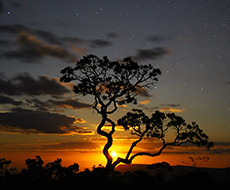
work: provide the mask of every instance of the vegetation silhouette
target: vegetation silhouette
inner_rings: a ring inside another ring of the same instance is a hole
[[[198,189],[206,189],[213,190],[219,189],[228,190],[230,187],[228,175],[224,181],[218,181],[206,172],[199,170],[200,168],[192,172],[189,172],[182,175],[176,175],[165,181],[165,174],[169,172],[173,172],[173,168],[167,162],[157,163],[148,166],[149,169],[157,171],[156,175],[151,175],[149,171],[137,170],[132,172],[128,171],[122,173],[118,171],[113,171],[106,175],[105,176],[104,167],[100,165],[98,167],[94,166],[91,170],[87,168],[83,171],[79,173],[79,165],[75,163],[67,167],[61,165],[61,159],[57,158],[55,161],[45,164],[39,155],[34,159],[26,159],[26,163],[27,167],[20,172],[12,173],[9,170],[7,175],[3,176],[0,175],[0,186],[1,190],[42,190],[73,190],[77,189],[86,190],[106,190],[110,189],[117,190],[139,190],[145,188],[169,190],[175,189],[177,190],[186,189],[191,190]],[[229,170],[225,169],[222,174],[227,175],[229,174]]]
[[[137,104],[137,96],[143,94],[147,95],[147,89],[155,86],[159,76],[161,73],[160,69],[155,68],[151,65],[141,65],[129,58],[125,58],[122,62],[110,61],[105,55],[102,60],[95,55],[84,56],[80,61],[77,62],[75,67],[67,67],[61,70],[62,75],[59,81],[68,83],[73,81],[76,83],[73,88],[74,93],[82,96],[91,95],[94,100],[92,107],[101,117],[101,121],[97,128],[97,133],[102,136],[107,138],[107,141],[103,149],[103,153],[107,161],[107,163],[104,169],[108,175],[120,163],[131,164],[134,158],[138,156],[152,156],[152,157],[160,155],[165,148],[169,146],[179,146],[185,143],[191,143],[200,146],[206,146],[208,149],[213,146],[213,143],[208,141],[208,136],[199,127],[194,121],[192,124],[186,124],[183,118],[172,113],[168,114],[158,111],[154,112],[151,117],[148,117],[142,110],[134,109],[118,120],[117,124],[108,116],[117,111],[118,107],[125,104]],[[135,135],[139,138],[132,143],[129,150],[124,158],[118,157],[114,162],[109,150],[113,143],[113,135],[116,130],[116,125],[118,124],[124,127],[125,130],[130,130],[131,134]],[[132,151],[137,144],[142,141],[145,137],[150,138],[156,138],[162,142],[161,148],[156,153],[148,152],[140,152],[132,155]],[[169,142],[166,139],[166,133],[171,129],[175,131],[175,138]],[[104,125],[110,125],[111,127],[109,132],[102,129]]]
[[[183,163],[189,166],[198,167],[202,166],[203,164],[209,161],[209,157],[205,156],[203,157],[195,157],[197,158],[192,157],[188,157],[190,160],[190,162],[187,162],[183,161]]]

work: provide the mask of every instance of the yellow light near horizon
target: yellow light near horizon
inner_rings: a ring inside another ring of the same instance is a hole
[[[112,151],[111,154],[112,157],[116,157],[117,155],[118,154],[114,151]]]

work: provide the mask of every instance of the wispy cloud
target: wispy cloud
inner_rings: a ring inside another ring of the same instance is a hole
[[[10,104],[16,106],[22,105],[23,103],[23,101],[19,100],[14,100],[13,98],[5,96],[0,95],[0,104]]]
[[[169,41],[173,39],[171,36],[161,35],[152,35],[148,37],[147,40],[147,41],[151,41],[156,43],[159,42]]]
[[[182,112],[186,110],[184,109],[177,109],[169,107],[164,107],[160,109],[160,111],[165,112]]]
[[[18,59],[25,62],[34,62],[38,61],[43,57],[53,57],[57,58],[62,59],[69,62],[76,62],[77,60],[75,56],[69,51],[58,45],[52,45],[46,44],[36,37],[32,35],[25,31],[21,31],[18,35],[17,43],[19,47],[17,50],[11,50],[1,53],[2,57],[9,59]]]
[[[149,104],[151,100],[150,99],[146,99],[139,102],[139,103],[143,105],[144,104]]]
[[[91,42],[91,45],[89,45],[93,48],[98,48],[110,46],[113,44],[109,41],[100,39],[96,39],[94,40],[89,41]]]
[[[0,45],[7,44],[12,44],[11,49],[5,50],[0,54],[0,58],[11,59],[17,59],[27,63],[40,63],[40,60],[46,57],[51,57],[60,59],[65,61],[74,63],[78,60],[78,56],[81,56],[85,54],[91,50],[89,49],[102,48],[112,46],[112,44],[109,40],[101,39],[92,39],[88,40],[76,37],[60,37],[56,35],[51,32],[44,30],[33,29],[23,25],[0,25],[0,33],[4,33],[10,37],[10,35],[15,35],[17,39],[13,41],[17,43],[10,42],[4,39],[0,39]],[[118,35],[115,33],[108,33],[108,38],[112,38]]]
[[[169,53],[171,53],[172,50],[170,48],[164,47],[154,47],[150,49],[140,49],[138,50],[136,55],[135,56],[131,56],[136,60],[141,60],[139,61],[150,60],[156,59],[158,58]]]

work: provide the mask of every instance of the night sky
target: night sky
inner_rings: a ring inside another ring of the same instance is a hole
[[[5,157],[18,164],[23,163],[26,158],[41,154],[45,161],[61,157],[71,163],[76,162],[88,167],[101,163],[104,158],[95,160],[87,166],[85,160],[89,161],[93,154],[98,155],[101,151],[105,140],[97,135],[95,129],[101,118],[90,107],[93,102],[92,97],[83,97],[74,95],[71,90],[71,85],[60,83],[60,70],[69,65],[73,66],[82,57],[89,54],[94,54],[101,58],[106,55],[112,61],[130,57],[141,64],[150,64],[161,69],[162,74],[156,87],[144,95],[140,96],[138,105],[119,108],[113,119],[117,119],[133,108],[144,109],[148,115],[157,110],[172,112],[184,117],[188,123],[196,121],[199,125],[209,136],[210,140],[215,142],[215,147],[209,151],[200,150],[190,146],[179,149],[166,150],[163,159],[172,164],[181,164],[188,155],[196,157],[200,155],[210,156],[210,167],[229,167],[230,149],[230,61],[230,2],[226,0],[195,0],[191,1],[179,0],[147,0],[143,1],[139,0],[64,0],[28,0],[8,1],[0,1],[0,157]],[[132,136],[118,128],[115,137],[115,149],[118,154],[126,151]],[[155,149],[146,140],[139,149]],[[177,162],[170,157],[173,150],[177,156]],[[153,157],[151,163],[156,161]],[[179,155],[185,155],[179,159]],[[222,163],[216,164],[222,159]]]

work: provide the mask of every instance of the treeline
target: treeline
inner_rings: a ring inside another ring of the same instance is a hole
[[[220,183],[216,182],[211,176],[204,172],[197,171],[183,175],[177,176],[167,181],[165,179],[165,173],[173,169],[169,164],[164,162],[150,165],[148,168],[157,171],[154,176],[141,170],[132,172],[127,172],[123,173],[115,171],[107,175],[104,171],[104,167],[100,165],[91,169],[86,169],[79,173],[79,165],[75,163],[66,167],[62,166],[59,158],[54,161],[44,165],[44,163],[40,156],[36,156],[36,159],[26,159],[26,164],[27,168],[19,172],[16,172],[15,168],[7,169],[11,163],[11,160],[0,159],[0,169],[3,174],[0,178],[0,189],[5,190],[74,190],[80,189],[81,190],[120,190],[137,190],[146,188],[150,189],[173,190],[202,190],[207,189],[211,190],[213,189],[230,190],[230,182],[226,180]]]

